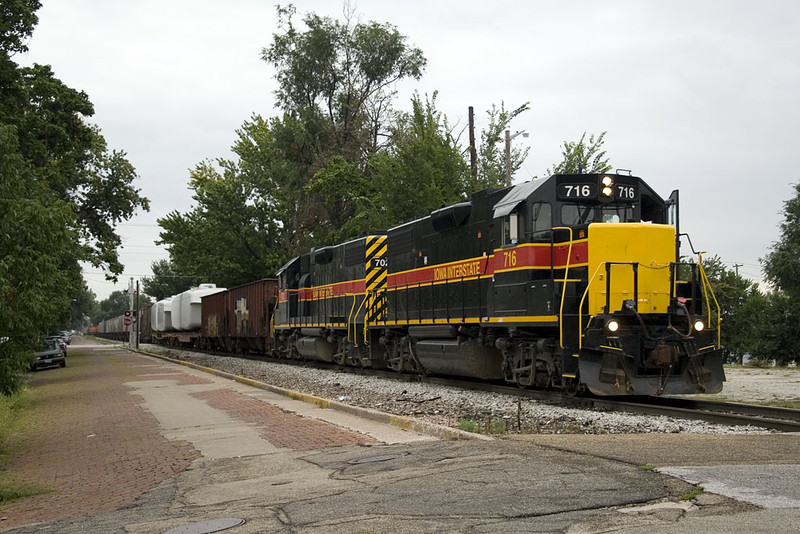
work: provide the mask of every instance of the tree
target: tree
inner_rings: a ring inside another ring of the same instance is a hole
[[[104,268],[108,278],[115,279],[123,268],[118,257],[119,238],[114,229],[117,223],[131,217],[138,208],[147,209],[148,203],[131,184],[137,175],[122,151],[109,151],[99,129],[86,121],[94,112],[86,93],[68,87],[56,78],[49,66],[39,65],[21,68],[11,59],[14,54],[27,50],[26,43],[37,21],[38,0],[11,0],[0,4],[0,185],[0,394],[8,394],[20,386],[20,373],[27,365],[40,335],[50,329],[64,328],[70,325],[74,315],[82,315],[85,286],[81,277],[80,260]]]
[[[230,287],[273,275],[299,244],[307,242],[308,237],[301,238],[303,217],[299,213],[298,199],[291,193],[297,190],[296,175],[281,149],[276,146],[275,131],[285,135],[287,128],[278,120],[266,121],[257,116],[244,124],[232,149],[239,159],[200,162],[191,172],[189,186],[194,192],[195,207],[187,215],[175,211],[157,221],[162,228],[159,243],[170,245],[170,272],[159,272],[154,263],[154,278],[148,280],[148,293],[156,285],[163,284],[169,287],[183,285],[163,278],[181,275],[184,283],[211,282],[221,286]]]
[[[605,131],[595,138],[594,134],[590,135],[587,144],[585,132],[578,142],[565,142],[562,150],[563,160],[553,168],[547,170],[547,175],[560,174],[598,174],[610,171],[612,166],[606,157],[606,152],[601,149],[606,133]]]
[[[376,150],[384,119],[391,109],[390,103],[394,96],[393,84],[407,77],[419,79],[426,63],[421,50],[407,45],[407,38],[399,33],[393,25],[374,22],[351,24],[352,11],[345,13],[345,23],[311,13],[302,17],[307,30],[299,32],[292,20],[296,13],[295,6],[277,7],[279,27],[285,32],[274,36],[272,45],[262,51],[262,57],[277,69],[276,78],[279,84],[276,94],[279,104],[285,111],[296,115],[305,121],[314,122],[324,117],[325,121],[318,133],[326,131],[329,135],[325,138],[318,138],[318,155],[337,154],[349,159],[360,156],[361,151],[372,152]]]
[[[479,158],[477,182],[471,185],[470,190],[477,191],[488,188],[504,187],[506,180],[505,131],[509,129],[511,121],[523,112],[530,109],[530,103],[528,102],[513,110],[506,110],[502,102],[499,111],[495,105],[487,112],[489,119],[489,125],[481,132],[481,142],[478,152]],[[512,174],[518,171],[530,151],[528,147],[522,149],[511,147],[510,169]]]
[[[780,236],[777,242],[773,243],[768,254],[759,260],[767,281],[773,284],[774,289],[768,296],[766,309],[763,315],[768,318],[765,322],[761,345],[754,350],[754,355],[760,359],[773,360],[780,364],[785,364],[800,361],[800,350],[797,346],[797,340],[800,335],[800,254],[800,183],[794,185],[794,197],[785,202],[783,212],[784,219],[780,226]]]
[[[142,278],[142,288],[143,292],[151,296],[157,301],[162,300],[182,292],[193,286],[196,286],[203,281],[198,277],[190,275],[183,275],[178,272],[169,260],[162,259],[152,263],[151,268],[154,276]]]
[[[770,252],[764,258],[759,260],[767,280],[780,290],[786,292],[794,298],[800,297],[800,183],[794,185],[795,196],[784,203],[783,215],[784,219],[780,226],[780,236],[777,242],[773,243],[770,248]]]
[[[419,79],[426,64],[422,51],[407,44],[407,39],[392,25],[373,22],[352,24],[352,12],[346,13],[344,23],[311,13],[302,18],[306,31],[300,31],[294,24],[295,7],[277,7],[281,34],[274,35],[272,45],[262,51],[263,59],[277,69],[276,78],[279,84],[276,97],[285,115],[282,125],[289,130],[279,129],[277,123],[271,124],[277,148],[285,150],[287,162],[292,164],[291,193],[296,200],[295,218],[287,223],[290,232],[301,228],[318,234],[318,238],[331,237],[326,230],[340,228],[348,222],[352,209],[351,200],[345,197],[335,198],[335,191],[330,189],[324,198],[317,196],[314,188],[306,188],[315,175],[335,158],[327,172],[340,174],[348,167],[347,177],[369,177],[368,161],[381,147],[388,134],[396,83],[407,78]]]
[[[21,384],[21,373],[29,365],[40,334],[66,323],[69,319],[70,296],[76,292],[80,274],[76,260],[74,225],[75,215],[70,204],[62,200],[41,180],[37,179],[35,171],[19,151],[14,128],[0,123],[0,243],[0,394],[7,395],[13,393]]]
[[[435,109],[436,93],[424,102],[417,93],[412,97],[412,112],[398,114],[396,124],[392,129],[387,147],[370,157],[367,172],[341,158],[333,158],[326,167],[316,173],[308,189],[329,203],[337,202],[335,209],[346,215],[342,224],[333,229],[326,242],[343,242],[371,230],[387,228],[413,217],[426,214],[442,206],[465,199],[470,185],[469,172],[460,150],[443,114]]]
[[[83,283],[76,297],[72,297],[70,306],[71,316],[69,323],[69,329],[80,330],[89,324],[86,322],[97,313],[98,305],[94,292],[89,289],[87,285]]]
[[[123,269],[118,256],[118,248],[121,242],[114,228],[116,224],[131,217],[137,209],[149,209],[149,203],[132,184],[137,175],[122,151],[109,151],[99,129],[86,121],[95,111],[85,92],[72,89],[56,78],[49,66],[35,64],[30,67],[20,67],[10,58],[14,53],[27,50],[25,40],[30,36],[37,21],[35,12],[40,6],[38,1],[16,0],[2,5],[0,24],[0,43],[3,47],[0,56],[0,123],[15,127],[19,152],[32,167],[38,178],[45,181],[61,200],[73,204],[77,216],[73,225],[76,235],[75,243],[80,258],[106,270],[109,279],[115,280]]]
[[[718,256],[703,259],[703,266],[713,289],[721,314],[721,343],[723,347],[725,360],[730,363],[742,362],[745,355],[751,355],[757,352],[758,341],[763,334],[764,325],[761,319],[765,307],[764,296],[759,290],[757,284],[726,268]]]
[[[170,245],[169,271],[158,272],[154,263],[154,278],[147,281],[149,291],[170,283],[174,275],[198,277],[225,287],[272,275],[290,258],[308,251],[310,247],[346,241],[368,231],[383,229],[467,197],[472,191],[504,183],[505,165],[502,151],[487,148],[502,139],[503,130],[528,104],[511,111],[493,107],[491,126],[484,136],[487,156],[495,157],[499,171],[474,182],[469,176],[463,154],[445,116],[436,109],[436,93],[424,102],[417,93],[412,99],[412,111],[398,114],[391,109],[397,80],[420,77],[426,62],[421,51],[408,45],[405,38],[390,24],[351,24],[349,13],[344,23],[310,14],[303,17],[304,31],[294,26],[294,7],[277,8],[283,33],[274,36],[272,45],[263,50],[263,59],[277,68],[279,116],[268,118],[255,114],[240,127],[232,150],[235,158],[203,161],[192,170],[189,186],[194,192],[195,206],[186,214],[174,212],[159,220],[161,244]],[[513,151],[512,168],[518,169],[527,151]]]
[[[36,13],[41,4],[38,0],[8,0],[3,2],[0,12],[0,49],[4,50],[9,54],[28,51],[26,43],[38,21]]]
[[[99,303],[96,315],[91,318],[92,324],[96,324],[102,321],[123,315],[125,311],[130,310],[130,299],[128,291],[118,290],[112,292],[108,298]]]
[[[412,112],[399,115],[396,126],[392,129],[390,146],[387,150],[377,154],[370,160],[370,167],[381,191],[376,202],[386,215],[380,227],[385,228],[398,224],[413,217],[427,214],[441,207],[466,199],[469,194],[475,190],[461,149],[444,114],[436,109],[437,91],[423,102],[418,93],[412,99]]]

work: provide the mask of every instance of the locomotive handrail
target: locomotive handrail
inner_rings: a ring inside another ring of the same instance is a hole
[[[719,304],[713,291],[713,289],[702,265],[702,257],[703,251],[700,252],[698,252],[698,264],[701,276],[706,305],[708,309],[708,318],[710,323],[712,309],[711,309],[708,298],[708,292],[710,292],[716,308],[716,329],[717,333],[716,340],[716,348],[721,348],[721,309]]]
[[[370,300],[371,295],[377,295],[377,288],[367,289],[364,295],[364,298],[361,305],[356,313],[359,313],[361,308],[363,304]],[[368,337],[369,317],[369,308],[366,313],[364,318],[363,339],[366,341]]]
[[[350,333],[351,323],[353,326],[353,332],[354,330],[353,339],[354,344],[355,342],[355,323],[352,321],[353,317],[353,312],[355,308],[356,298],[357,294],[352,294],[353,299],[353,303],[351,307],[350,313],[348,317],[347,328],[347,338],[350,342]]]
[[[561,300],[559,314],[559,325],[560,347],[564,349],[563,336],[563,330],[564,326],[563,313],[566,291],[565,291],[568,278],[569,266],[570,267],[573,238],[572,228],[568,227],[553,227],[553,230],[569,230],[569,245],[567,259],[565,267],[564,278],[562,282],[561,293]],[[554,238],[551,244],[551,267],[552,269],[553,257],[553,250],[555,245]]]
[[[583,349],[582,348],[583,331],[582,320],[582,315],[583,305],[587,295],[588,295],[593,282],[601,268],[604,268],[607,262],[602,262],[598,264],[598,265],[594,273],[587,283],[587,286],[580,301],[578,311],[578,320],[579,336],[578,334],[579,350]],[[563,341],[562,343],[562,349],[563,347]],[[608,293],[607,296],[608,299]]]

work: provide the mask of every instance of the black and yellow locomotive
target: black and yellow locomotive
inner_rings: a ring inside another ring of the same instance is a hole
[[[279,273],[279,296],[274,319],[277,352],[286,357],[317,359],[341,364],[393,369],[402,372],[454,375],[576,392],[586,389],[598,395],[651,395],[719,392],[724,378],[719,333],[719,311],[700,262],[680,264],[676,192],[666,201],[638,177],[619,174],[557,175],[507,188],[477,192],[469,200],[439,209],[425,217],[345,243],[313,250],[287,263]]]

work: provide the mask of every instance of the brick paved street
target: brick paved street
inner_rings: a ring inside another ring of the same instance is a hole
[[[4,478],[42,485],[50,489],[49,493],[26,498],[0,506],[0,530],[22,525],[115,510],[132,502],[145,492],[185,469],[201,455],[189,442],[164,438],[160,424],[129,384],[158,380],[184,387],[209,385],[210,390],[191,394],[214,409],[224,412],[231,418],[256,428],[262,437],[277,447],[301,450],[360,443],[373,443],[373,439],[323,422],[303,418],[235,391],[213,386],[214,382],[180,367],[117,348],[77,339],[69,351],[67,367],[44,370],[31,374],[27,425],[13,440],[13,454],[4,460],[1,473]]]

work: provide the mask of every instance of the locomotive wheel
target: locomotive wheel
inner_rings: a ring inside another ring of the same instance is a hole
[[[580,389],[580,382],[578,377],[574,378],[566,379],[565,384],[563,390],[566,395],[570,397],[575,397],[579,393]]]

